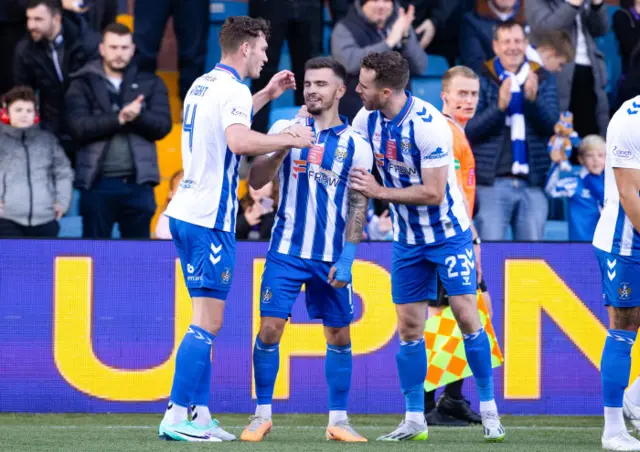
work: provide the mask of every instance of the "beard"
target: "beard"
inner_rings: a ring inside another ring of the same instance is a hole
[[[107,67],[112,71],[121,73],[125,70],[128,65],[128,63],[118,62],[106,62]]]

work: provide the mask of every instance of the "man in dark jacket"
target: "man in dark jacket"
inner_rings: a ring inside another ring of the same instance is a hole
[[[76,187],[81,190],[80,211],[83,218],[83,238],[110,238],[114,223],[118,222],[122,238],[149,238],[150,222],[156,208],[153,187],[160,182],[155,141],[162,139],[170,132],[172,126],[167,89],[160,78],[152,74],[139,72],[131,61],[135,51],[131,31],[124,25],[116,23],[105,28],[100,50],[103,60],[90,63],[74,75],[66,96],[67,118],[70,132],[79,145],[76,160]]]
[[[553,76],[536,63],[525,61],[525,50],[528,44],[523,27],[518,23],[511,21],[497,25],[493,45],[496,57],[486,62],[480,76],[480,96],[476,116],[467,123],[466,132],[476,160],[477,199],[479,210],[475,218],[478,233],[483,240],[503,240],[508,226],[511,225],[515,240],[542,240],[548,209],[548,202],[542,189],[550,162],[547,147],[548,141],[560,116],[556,85]]]
[[[98,58],[99,35],[88,28],[83,18],[72,12],[63,12],[61,0],[29,0],[27,7],[27,28],[30,34],[18,44],[13,71],[15,84],[30,86],[39,92],[39,107],[42,128],[56,135],[60,140],[68,156],[72,154],[71,142],[62,120],[64,116],[64,97],[69,85],[69,74],[78,70],[89,61]]]

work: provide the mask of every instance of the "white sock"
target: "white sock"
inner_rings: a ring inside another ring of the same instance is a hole
[[[405,420],[410,421],[412,421],[418,424],[425,424],[426,422],[423,412],[409,412],[407,411],[405,415]]]
[[[171,401],[170,401],[164,416],[163,421],[168,423],[170,425],[175,425],[181,422],[188,420],[188,414],[187,407],[183,407],[178,405]]]
[[[626,392],[627,392],[627,395],[633,404],[638,405],[640,405],[640,375],[629,387]]]
[[[624,420],[623,413],[623,409],[620,407],[604,407],[604,417],[605,421],[603,437],[606,439],[612,438],[627,430]]]
[[[490,401],[482,402],[481,400],[480,405],[480,411],[481,413],[486,412],[493,411],[497,413],[497,406],[494,399]]]
[[[272,405],[270,404],[266,404],[262,405],[257,405],[255,413],[255,415],[260,417],[264,419],[270,420],[272,416]]]
[[[339,422],[348,420],[347,414],[347,410],[330,410],[329,413],[329,425],[335,425]]]
[[[192,422],[199,426],[203,427],[207,427],[211,422],[211,414],[208,406],[204,405],[196,405],[192,407]]]

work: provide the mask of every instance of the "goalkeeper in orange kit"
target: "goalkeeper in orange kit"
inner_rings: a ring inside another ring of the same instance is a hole
[[[469,67],[457,66],[447,70],[442,79],[443,88],[442,93],[443,107],[442,111],[447,119],[453,135],[454,160],[458,185],[464,195],[466,208],[470,219],[473,217],[476,187],[475,178],[475,160],[464,131],[465,124],[474,116],[478,102],[480,85],[478,77]],[[471,423],[479,425],[482,421],[480,415],[472,410],[469,403],[462,395],[463,378],[447,385],[436,404],[434,391],[425,392],[425,414],[428,425],[455,426],[463,426]],[[479,236],[475,228],[471,222],[476,265],[478,288],[482,293],[483,299],[491,316],[491,301],[482,274]],[[442,284],[438,285],[438,299],[428,301],[429,318],[437,314],[448,306],[448,297]]]

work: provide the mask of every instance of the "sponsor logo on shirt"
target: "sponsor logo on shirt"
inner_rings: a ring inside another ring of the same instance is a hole
[[[180,182],[179,186],[182,188],[187,189],[193,189],[197,185],[197,181],[189,179],[184,179]]]
[[[299,173],[306,173],[307,169],[307,161],[303,160],[293,160],[293,176],[296,180]]]
[[[309,150],[307,161],[311,164],[321,165],[322,163],[324,152],[324,146],[320,145],[313,145]]]
[[[395,141],[393,140],[388,140],[386,144],[386,150],[385,157],[389,160],[397,160],[397,146]]]
[[[322,185],[330,187],[334,187],[338,185],[340,181],[340,176],[330,171],[323,168],[309,168],[308,173],[309,179],[314,180]]]
[[[429,154],[422,157],[422,160],[433,160],[442,158],[447,156],[449,154],[443,148],[439,147],[436,150]]]
[[[614,146],[613,154],[617,157],[623,159],[630,159],[634,156],[633,155],[632,151],[622,149],[615,145]]]
[[[237,108],[233,108],[231,112],[231,115],[238,116],[245,118],[246,118],[249,116],[247,112]]]
[[[417,174],[417,170],[412,163],[401,162],[396,160],[389,160],[388,167],[389,172],[395,172],[400,175],[413,175]]]

